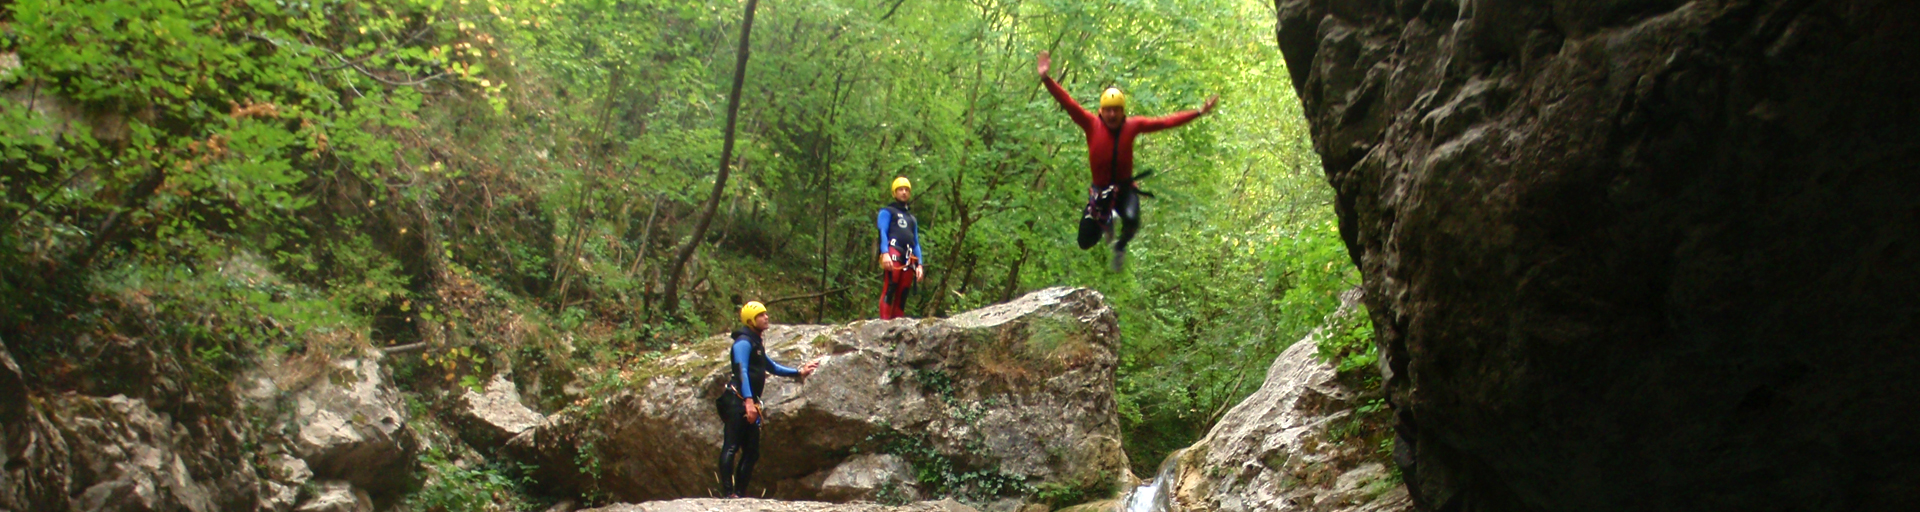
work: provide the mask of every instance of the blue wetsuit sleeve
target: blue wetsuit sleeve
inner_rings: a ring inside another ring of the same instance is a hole
[[[749,362],[751,355],[751,343],[744,339],[736,339],[731,350],[734,363],[739,370],[740,392],[743,398],[751,398],[755,397],[754,391],[751,387],[753,382],[749,377]]]
[[[769,357],[768,361],[770,368],[770,372],[778,376],[791,377],[799,375],[800,373],[798,369],[785,366],[773,361]]]
[[[877,254],[887,254],[887,237],[888,225],[891,221],[891,212],[883,207],[879,212],[877,218],[877,223],[879,239],[877,245]]]
[[[920,260],[920,264],[924,266],[926,262],[921,250],[920,239],[917,227],[917,221],[913,227],[914,233],[914,256]]]

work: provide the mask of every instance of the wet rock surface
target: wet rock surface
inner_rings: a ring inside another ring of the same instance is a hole
[[[1280,0],[1277,35],[1336,197],[1342,233],[1362,276],[1401,436],[1396,448],[1415,502],[1428,510],[1920,510],[1920,447],[1905,409],[1920,396],[1914,342],[1920,335],[1920,180],[1920,104],[1912,96],[1920,87],[1920,3],[1870,0],[1576,2]]]
[[[911,439],[952,462],[956,470],[993,469],[1025,479],[1024,484],[1055,483],[1096,485],[1121,479],[1126,467],[1113,395],[1114,346],[1118,333],[1113,312],[1099,293],[1084,289],[1054,288],[948,319],[865,321],[836,326],[776,325],[765,335],[769,356],[792,367],[817,359],[821,368],[806,382],[771,376],[763,397],[769,408],[762,435],[762,452],[749,493],[785,499],[873,499],[879,482],[900,480],[898,465],[854,454],[880,451],[876,439]],[[628,389],[606,400],[602,414],[583,421],[575,415],[558,414],[508,443],[510,452],[539,466],[538,480],[569,494],[596,488],[626,502],[709,496],[723,427],[714,404],[726,380],[726,338],[722,336],[674,350],[645,368],[634,368]],[[583,450],[598,461],[599,478],[578,469]],[[907,486],[898,490],[916,494],[923,490]]]

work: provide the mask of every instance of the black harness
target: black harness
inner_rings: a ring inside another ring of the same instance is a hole
[[[918,258],[914,256],[913,249],[917,244],[917,220],[910,211],[910,204],[896,201],[882,207],[892,213],[893,220],[887,227],[886,238],[883,242],[885,247],[897,250],[901,255],[895,258],[896,263],[900,263],[905,267],[908,263],[917,264]]]
[[[770,363],[765,354],[765,350],[760,334],[749,328],[742,328],[735,331],[732,336],[733,340],[737,341],[744,338],[748,340],[752,348],[748,360],[748,376],[752,381],[752,388],[764,395],[764,387],[767,374],[771,368]],[[738,362],[734,360],[730,342],[726,357],[730,364],[731,372],[726,386],[727,390],[737,398],[745,399],[740,390],[741,369]]]
[[[1133,193],[1146,197],[1155,197],[1150,193],[1136,189],[1136,183],[1152,175],[1154,171],[1150,170],[1123,180],[1115,176],[1106,187],[1089,187],[1087,204],[1083,212],[1083,217],[1094,220],[1104,226],[1110,225],[1111,219],[1114,209],[1114,204],[1120,190],[1133,189]],[[1119,165],[1118,158],[1121,146],[1121,135],[1124,129],[1124,122],[1121,128],[1109,130],[1112,141],[1112,153],[1110,159],[1110,175],[1114,175]]]

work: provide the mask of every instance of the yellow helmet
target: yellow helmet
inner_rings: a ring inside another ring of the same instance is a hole
[[[890,193],[894,192],[901,188],[906,188],[911,189],[912,185],[909,179],[903,176],[901,177],[897,177],[891,182]]]
[[[756,317],[767,312],[767,308],[761,303],[757,301],[749,301],[740,309],[740,317],[742,322],[750,325]]]
[[[1108,107],[1116,107],[1125,108],[1126,96],[1117,88],[1110,88],[1104,91],[1100,97],[1099,106],[1103,108]]]

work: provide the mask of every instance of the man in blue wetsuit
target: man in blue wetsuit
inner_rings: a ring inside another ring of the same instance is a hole
[[[716,401],[716,406],[725,425],[723,447],[720,455],[717,476],[723,497],[738,497],[744,492],[759,454],[760,422],[763,412],[759,398],[763,392],[767,374],[804,378],[814,372],[819,363],[810,362],[795,370],[768,359],[761,336],[772,323],[764,304],[756,301],[747,303],[740,311],[740,318],[747,326],[732,332],[733,343],[730,350],[731,376],[726,390]]]
[[[907,291],[924,276],[923,263],[917,228],[917,221],[911,213],[911,182],[905,177],[898,177],[893,180],[890,191],[895,201],[881,208],[877,215],[877,225],[879,233],[878,253],[880,265],[883,271],[883,287],[879,303],[880,318],[886,320],[904,316]]]

